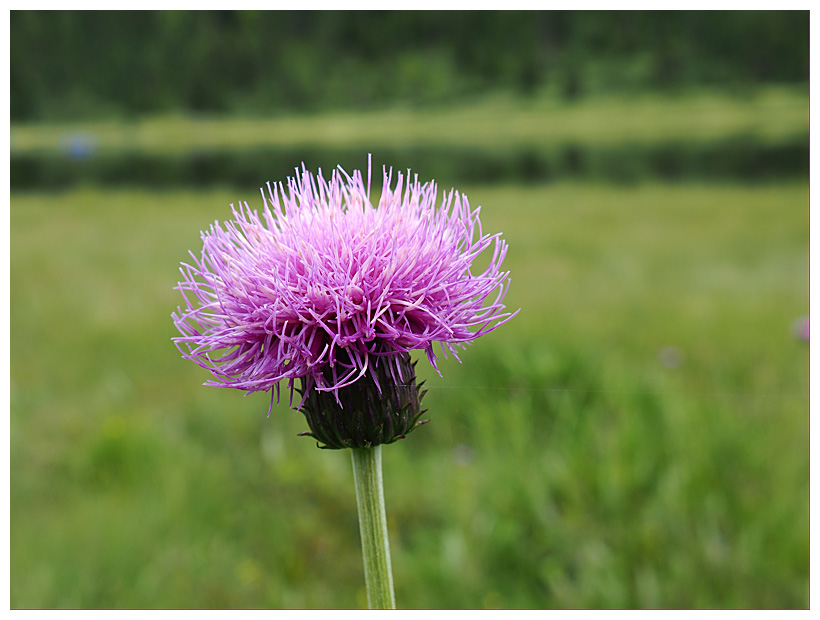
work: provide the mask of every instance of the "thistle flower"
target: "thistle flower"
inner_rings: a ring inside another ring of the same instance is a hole
[[[286,379],[291,395],[298,389],[312,435],[330,447],[360,447],[395,441],[418,425],[420,395],[408,354],[421,348],[437,371],[435,342],[446,355],[489,332],[514,316],[501,304],[509,284],[508,273],[500,270],[508,247],[498,234],[483,234],[477,208],[471,208],[466,197],[451,189],[436,208],[437,186],[397,174],[394,188],[391,170],[385,170],[383,188],[377,209],[370,202],[370,171],[366,187],[361,173],[334,170],[329,181],[308,172],[304,165],[295,178],[262,188],[263,208],[261,215],[244,203],[232,207],[233,220],[202,233],[202,254],[180,268],[183,278],[177,287],[185,302],[172,316],[181,336],[173,339],[185,357],[211,371],[213,378],[205,384],[279,394],[279,382]],[[473,260],[492,245],[492,257],[483,273],[472,273]]]

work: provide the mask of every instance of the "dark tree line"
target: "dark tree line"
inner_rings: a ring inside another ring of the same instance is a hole
[[[11,120],[61,119],[137,115],[182,109],[195,112],[268,114],[288,110],[312,110],[403,102],[426,105],[487,90],[506,89],[528,95],[545,88],[566,99],[604,92],[675,89],[696,86],[730,88],[764,82],[807,82],[809,73],[809,11],[739,12],[260,12],[227,11],[211,12],[12,11],[11,16]]]

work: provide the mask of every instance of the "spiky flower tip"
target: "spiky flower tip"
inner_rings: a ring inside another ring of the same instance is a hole
[[[171,316],[182,335],[173,339],[184,356],[210,371],[214,377],[205,384],[252,391],[271,391],[279,398],[279,381],[286,380],[292,396],[298,388],[311,435],[330,448],[363,447],[396,441],[419,425],[421,395],[408,352],[421,348],[437,371],[434,342],[458,359],[456,350],[513,318],[502,303],[509,284],[508,273],[500,269],[508,247],[499,234],[483,234],[478,209],[470,207],[467,197],[451,189],[436,208],[437,186],[398,174],[394,187],[392,170],[386,170],[378,208],[370,202],[370,173],[366,187],[361,172],[333,171],[329,180],[310,174],[303,165],[295,178],[262,189],[263,207],[261,215],[244,203],[232,207],[234,219],[202,233],[203,247],[199,258],[191,252],[192,264],[183,263],[178,287],[185,303]],[[472,274],[473,260],[492,245],[492,255],[484,272]]]

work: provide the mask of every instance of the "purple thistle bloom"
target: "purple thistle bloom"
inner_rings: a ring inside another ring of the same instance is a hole
[[[512,318],[501,303],[509,285],[508,272],[500,271],[507,247],[500,234],[484,235],[479,219],[479,208],[472,209],[466,197],[451,189],[436,209],[437,188],[434,183],[411,182],[398,173],[395,188],[391,187],[392,170],[384,172],[384,184],[378,208],[373,207],[361,173],[334,170],[329,182],[303,168],[297,178],[262,189],[264,207],[261,215],[244,203],[232,208],[234,219],[202,233],[202,255],[181,266],[182,280],[177,287],[185,302],[172,316],[182,335],[173,339],[185,357],[210,370],[214,378],[205,384],[253,391],[275,389],[284,378],[293,394],[295,379],[302,379],[304,388],[335,394],[366,376],[377,383],[389,376],[397,383],[407,380],[407,352],[422,348],[435,368],[437,359],[433,347],[437,341],[445,354],[461,347]],[[491,245],[494,249],[488,266],[481,274],[472,274],[471,262]]]

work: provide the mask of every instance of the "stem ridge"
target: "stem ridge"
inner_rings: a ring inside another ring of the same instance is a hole
[[[381,445],[371,447],[351,449],[354,475],[368,605],[369,609],[395,609],[395,600],[383,488]]]

